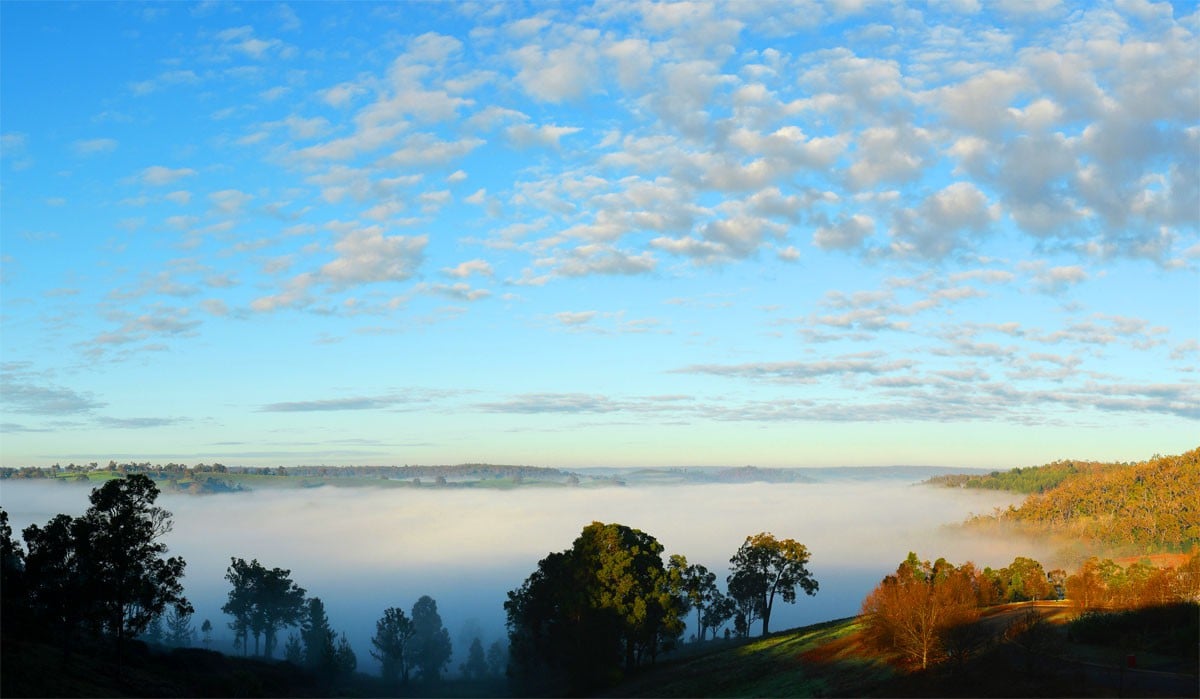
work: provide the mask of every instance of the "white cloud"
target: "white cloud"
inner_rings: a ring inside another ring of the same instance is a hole
[[[516,146],[523,148],[535,146],[558,148],[560,139],[563,136],[581,132],[579,127],[564,127],[553,125],[532,126],[527,124],[518,124],[509,127],[505,133],[510,142]]]
[[[969,182],[956,182],[929,196],[917,208],[897,211],[892,231],[894,252],[901,255],[915,255],[927,258],[940,259],[969,247],[968,235],[978,235],[984,233],[998,214],[979,189]]]
[[[875,232],[875,221],[869,216],[861,214],[853,214],[829,225],[820,227],[814,232],[812,241],[818,248],[849,250],[859,248],[865,240]]]
[[[183,206],[189,204],[192,196],[191,192],[184,190],[177,190],[164,195],[165,199],[173,203]]]
[[[385,236],[380,226],[354,227],[343,233],[333,247],[340,257],[320,267],[322,277],[338,288],[364,283],[404,281],[412,277],[423,260],[425,248],[428,242],[428,236]]]
[[[417,285],[415,290],[422,293],[434,294],[462,301],[475,301],[487,298],[493,294],[490,290],[473,288],[468,283],[461,282],[452,284],[432,283],[424,283]]]
[[[650,252],[635,253],[605,244],[584,244],[576,247],[562,254],[537,259],[534,264],[539,267],[549,268],[554,274],[565,277],[579,277],[593,275],[636,275],[654,271],[657,262]]]
[[[87,156],[108,153],[115,151],[118,146],[118,142],[114,139],[108,138],[97,138],[93,139],[75,141],[73,145],[73,149],[76,154],[82,156]]]
[[[141,171],[138,177],[142,183],[152,186],[162,186],[170,184],[187,177],[193,176],[197,174],[195,170],[188,168],[183,168],[173,169],[163,166],[150,166]]]
[[[569,326],[577,326],[589,323],[597,316],[597,311],[566,311],[553,314],[555,319],[564,325]]]
[[[520,67],[515,81],[532,97],[542,102],[559,103],[578,98],[592,90],[596,79],[597,52],[592,43],[581,42],[558,48],[545,50],[538,46],[530,45],[512,51],[508,57]]]
[[[493,275],[493,269],[490,263],[481,259],[473,259],[461,263],[453,267],[448,267],[441,270],[442,274],[455,278],[464,279],[474,275],[487,276],[489,277]]]
[[[235,189],[228,189],[210,193],[209,198],[216,210],[223,215],[230,216],[234,216],[242,213],[245,207],[253,198],[253,196]]]
[[[367,90],[363,87],[354,83],[345,82],[326,89],[318,93],[319,97],[327,104],[333,107],[338,108],[345,107],[359,95],[366,94]]]

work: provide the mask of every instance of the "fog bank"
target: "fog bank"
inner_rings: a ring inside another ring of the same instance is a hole
[[[377,667],[368,652],[375,621],[389,605],[409,610],[421,594],[433,596],[456,648],[451,670],[456,672],[470,639],[458,638],[465,624],[478,623],[485,645],[503,636],[505,592],[519,586],[548,552],[567,549],[583,527],[594,520],[624,524],[654,535],[669,554],[678,553],[715,571],[723,584],[729,559],[747,535],[765,531],[806,544],[812,555],[809,568],[820,583],[820,592],[793,605],[777,605],[772,617],[772,628],[781,629],[855,614],[868,591],[912,550],[924,557],[1002,567],[1018,555],[1030,555],[1051,566],[1050,549],[1029,541],[985,539],[943,526],[1020,501],[1022,495],[940,488],[883,480],[807,484],[760,484],[570,488],[519,488],[514,490],[323,488],[300,490],[264,490],[208,496],[164,494],[158,502],[174,514],[175,528],[165,539],[172,553],[187,560],[186,591],[196,608],[195,627],[210,618],[216,640],[232,638],[220,608],[230,587],[223,577],[231,557],[256,558],[266,566],[289,568],[296,583],[324,600],[333,629],[347,633],[364,671]],[[42,524],[59,511],[76,516],[86,510],[89,488],[77,484],[7,481],[0,492],[0,503],[8,512],[15,533],[31,523]]]

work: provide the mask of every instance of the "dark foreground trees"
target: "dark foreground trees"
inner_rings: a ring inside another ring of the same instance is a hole
[[[171,529],[171,513],[154,505],[159,492],[153,481],[144,475],[133,475],[123,479],[109,481],[91,493],[89,509],[78,518],[58,514],[43,527],[33,525],[23,530],[27,551],[23,554],[8,535],[5,545],[5,598],[10,596],[9,584],[24,592],[25,608],[11,620],[26,625],[20,632],[35,636],[53,636],[67,648],[80,632],[113,639],[119,653],[125,641],[140,634],[171,605],[179,615],[190,615],[193,609],[184,596],[181,582],[185,565],[180,557],[166,557],[167,548],[159,539]]]
[[[381,663],[382,669],[381,674],[386,683],[400,682],[406,684],[409,679],[408,646],[415,632],[412,623],[403,610],[393,607],[385,610],[383,616],[376,622],[376,633],[371,640],[374,649],[370,651],[372,656]]]
[[[810,596],[817,592],[819,585],[805,566],[811,557],[806,547],[791,539],[778,540],[771,533],[762,533],[748,537],[731,559],[731,572],[727,579],[729,594],[735,599],[745,615],[744,625],[748,627],[751,615],[762,620],[762,632],[765,636],[769,631],[769,623],[776,595],[788,603],[795,603],[797,587]]]
[[[406,647],[409,667],[416,670],[421,680],[428,682],[438,681],[452,653],[452,647],[448,630],[444,627],[437,609],[436,601],[427,595],[419,598],[412,610],[412,636]]]
[[[305,616],[305,590],[290,579],[290,570],[278,568],[268,569],[256,560],[250,562],[234,557],[225,576],[232,586],[222,611],[235,619],[229,625],[235,634],[235,640],[246,653],[249,635],[254,637],[254,654],[259,655],[261,638],[264,656],[271,658],[277,642],[277,634],[283,628],[299,625]]]
[[[510,672],[519,694],[581,694],[613,683],[642,662],[653,659],[666,644],[673,643],[684,627],[680,617],[685,610],[678,576],[669,575],[662,561],[663,547],[649,534],[618,524],[592,523],[586,527],[568,550],[546,556],[520,588],[509,592],[505,606],[510,643]]]

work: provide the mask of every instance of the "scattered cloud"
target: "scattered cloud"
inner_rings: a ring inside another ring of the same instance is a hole
[[[151,186],[163,186],[171,184],[185,178],[194,176],[198,173],[194,170],[189,168],[181,168],[173,169],[163,166],[150,166],[141,171],[138,178],[142,183]]]
[[[75,141],[73,145],[73,149],[76,154],[82,156],[87,156],[110,153],[116,150],[118,146],[118,142],[114,139],[108,138],[91,139]]]

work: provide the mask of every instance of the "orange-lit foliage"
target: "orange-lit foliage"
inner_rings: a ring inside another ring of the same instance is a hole
[[[1018,556],[1010,565],[995,571],[989,567],[979,571],[971,561],[957,567],[939,558],[933,565],[911,553],[893,575],[886,576],[863,602],[862,611],[866,641],[880,651],[898,654],[913,665],[925,668],[948,657],[969,655],[979,645],[979,628],[972,625],[984,607],[1006,603],[1057,598],[1057,588],[1065,589],[1066,598],[1080,612],[1103,609],[1131,609],[1185,602],[1200,602],[1200,548],[1178,567],[1156,566],[1148,560],[1135,561],[1124,567],[1109,559],[1089,558],[1071,576],[1059,568],[1046,572],[1038,561]]]
[[[1149,563],[1135,562],[1124,568],[1109,559],[1102,560],[1095,557],[1087,559],[1076,573],[1066,578],[1067,597],[1079,611],[1102,609],[1131,609],[1182,602],[1200,602],[1200,552],[1196,552],[1180,567],[1155,567]]]
[[[931,565],[918,559],[915,553],[910,553],[908,559],[899,566],[895,575],[888,575],[864,601],[863,606],[868,638],[879,648],[897,651],[909,661],[924,668],[943,657],[954,630],[974,621],[978,616],[974,566],[970,564],[957,568],[942,559]]]
[[[1177,456],[1158,457],[1132,466],[1116,465],[1073,475],[1043,494],[1030,495],[1021,506],[1000,514],[999,518],[1043,531],[1047,530],[1107,545],[1136,547],[1142,550],[1187,550],[1200,543],[1200,448]]]

